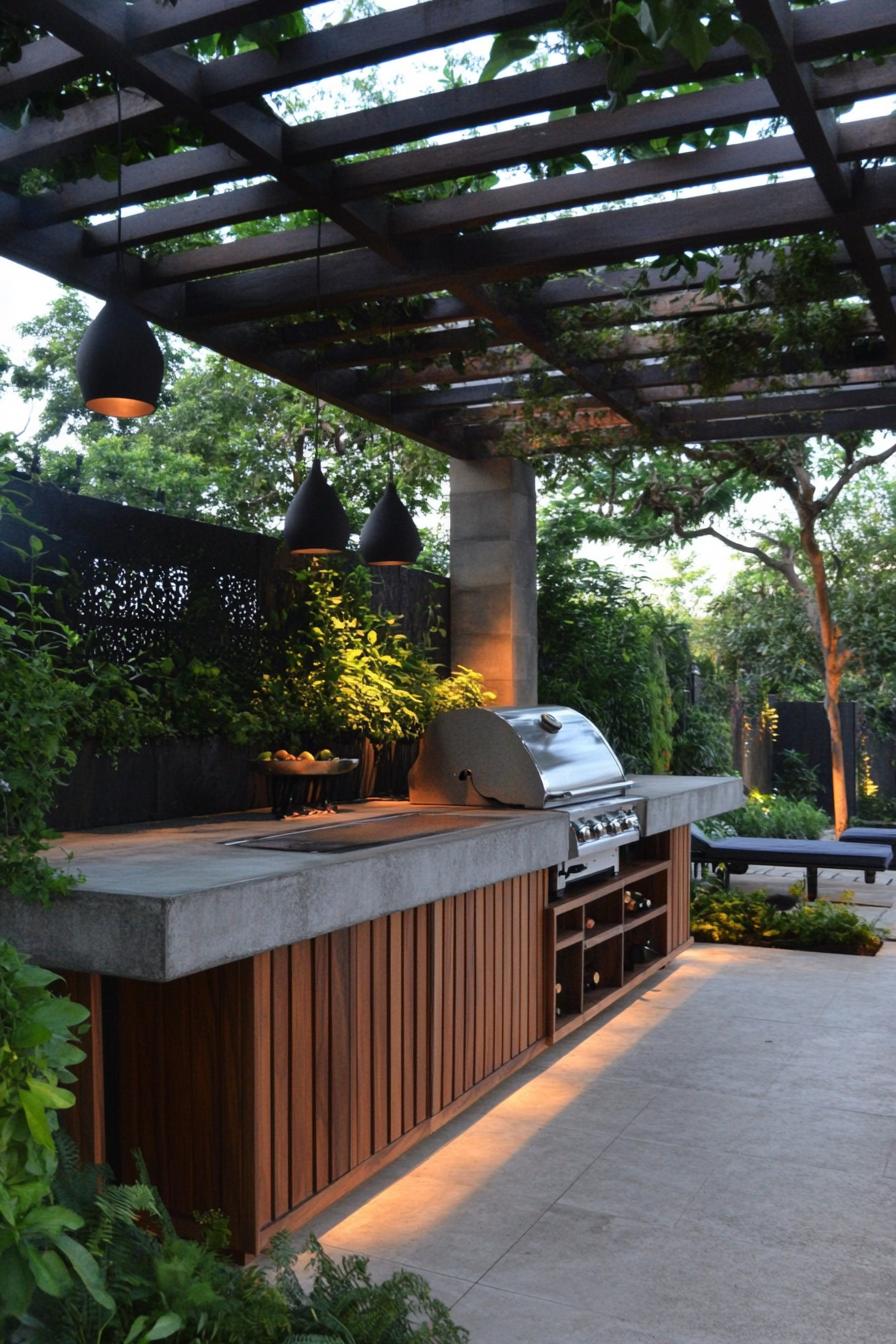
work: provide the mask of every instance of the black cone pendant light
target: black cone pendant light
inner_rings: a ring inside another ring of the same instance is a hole
[[[394,480],[392,464],[390,457],[389,477],[385,490],[365,523],[360,535],[360,553],[365,562],[372,566],[397,566],[411,564],[416,560],[422,548],[422,543],[410,512],[399,496]],[[392,349],[392,331],[390,326],[388,336],[390,363],[389,398],[389,418],[392,419],[393,388],[395,379],[395,362]]]
[[[395,566],[414,563],[422,548],[422,543],[410,512],[399,496],[391,475],[382,496],[369,516],[360,534],[360,549],[362,557],[368,565]]]
[[[314,456],[310,470],[289,506],[284,523],[284,542],[291,554],[320,555],[339,553],[345,549],[351,530],[351,525],[335,489],[326,480],[319,460],[320,430],[320,398],[318,388],[320,377],[320,349],[318,344],[316,356],[314,443]],[[322,215],[318,214],[316,261],[317,324],[321,321],[320,306],[321,280],[320,276]]]
[[[284,542],[292,554],[335,554],[345,549],[352,527],[334,488],[326,480],[319,459],[315,456],[309,472],[289,506],[284,524]]]
[[[104,415],[131,418],[151,414],[157,407],[164,371],[164,362],[161,350],[148,324],[121,295],[113,295],[86,330],[77,353],[76,370],[84,401],[88,409]]]
[[[117,237],[115,291],[85,332],[77,353],[76,370],[84,401],[88,409],[109,416],[132,418],[151,414],[157,407],[164,371],[164,359],[160,348],[148,324],[135,310],[124,296],[122,240],[122,130],[120,82],[116,82],[117,114]]]

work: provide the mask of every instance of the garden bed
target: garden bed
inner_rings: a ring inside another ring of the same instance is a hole
[[[702,881],[692,884],[691,931],[696,941],[864,956],[875,956],[883,944],[883,939],[873,927],[850,909],[820,901],[809,903],[800,901],[790,910],[775,909],[762,889],[751,892],[727,891],[714,881]]]

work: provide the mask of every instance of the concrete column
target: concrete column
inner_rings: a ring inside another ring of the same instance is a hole
[[[508,458],[472,462],[452,460],[450,479],[450,568],[452,665],[461,663],[483,673],[488,689],[497,694],[496,706],[537,704],[537,632],[534,474],[528,464]]]

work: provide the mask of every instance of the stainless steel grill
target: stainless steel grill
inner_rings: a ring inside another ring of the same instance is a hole
[[[639,839],[640,827],[635,805],[640,800],[627,796],[631,786],[615,753],[597,727],[584,716],[564,706],[453,710],[437,716],[425,733],[418,758],[409,775],[409,794],[412,803],[510,807],[534,809],[560,808],[570,816],[569,852],[560,874],[567,882],[606,869],[618,870],[620,846]]]

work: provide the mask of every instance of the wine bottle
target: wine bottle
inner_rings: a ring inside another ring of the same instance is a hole
[[[584,925],[586,930],[589,930],[594,928],[596,924],[595,918],[588,916],[585,917]]]
[[[623,902],[626,913],[634,913],[637,907],[634,895],[630,890],[624,888],[623,895]]]
[[[555,1010],[555,1016],[559,1018],[564,1014],[559,999],[563,992],[563,987],[562,983],[558,982],[555,985],[555,993],[557,1000]]]
[[[600,984],[601,978],[599,970],[594,968],[590,970],[587,970],[585,980],[587,988],[591,990],[596,989]]]

